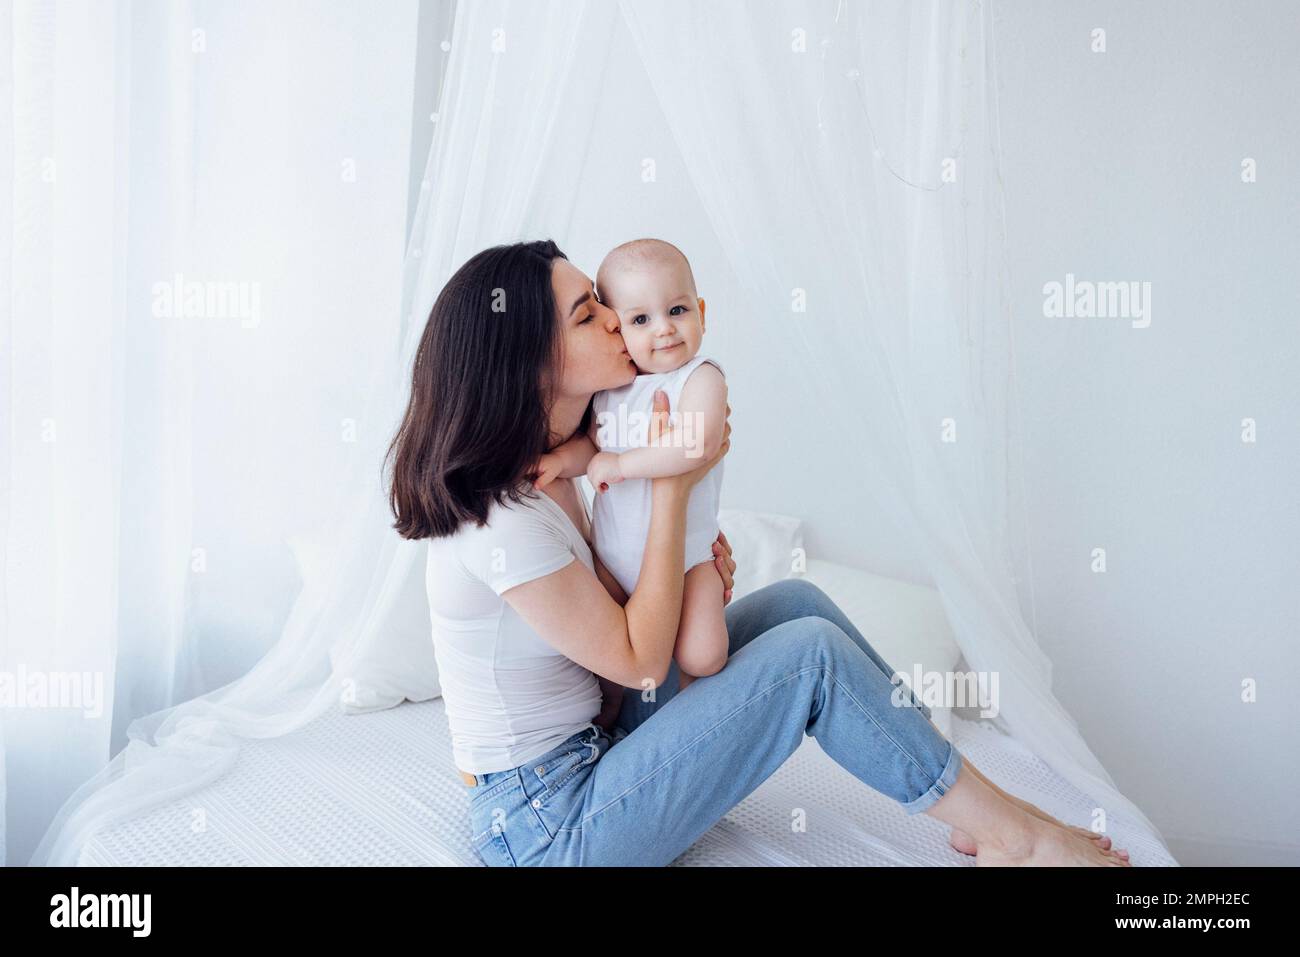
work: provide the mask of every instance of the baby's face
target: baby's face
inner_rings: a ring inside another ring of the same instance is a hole
[[[645,264],[619,270],[605,277],[599,291],[602,301],[617,312],[624,341],[630,355],[642,373],[659,373],[673,371],[695,357],[699,350],[704,330],[704,302],[697,298],[687,267],[678,263]]]

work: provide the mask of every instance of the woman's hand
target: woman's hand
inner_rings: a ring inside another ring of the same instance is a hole
[[[708,472],[712,467],[720,462],[729,449],[731,428],[729,423],[730,407],[728,403],[726,410],[722,440],[716,453],[711,458],[702,461],[698,467],[680,475],[656,478],[651,481],[656,485],[662,484],[673,486],[680,492],[689,492]],[[671,444],[670,409],[666,394],[661,390],[657,390],[654,395],[652,415],[648,435],[648,445]]]
[[[734,584],[734,574],[737,564],[732,557],[732,549],[723,532],[719,530],[719,535],[712,548],[715,559],[715,565],[724,584],[724,606],[731,601]]]

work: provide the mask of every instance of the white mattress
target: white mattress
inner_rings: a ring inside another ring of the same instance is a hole
[[[467,790],[455,774],[442,699],[362,715],[326,714],[299,732],[276,739],[247,742],[233,771],[203,790],[101,830],[80,852],[82,866],[343,865],[481,865],[468,845]],[[972,865],[973,859],[956,853],[946,843],[947,827],[925,815],[906,816],[895,803],[864,786],[825,755],[814,739],[806,737],[797,752],[768,780],[676,860],[675,866],[775,865],[804,866]],[[954,738],[959,748],[993,781],[1065,821],[1086,826],[1094,803],[1021,746],[991,726],[954,718]],[[1112,815],[1109,833],[1138,866],[1176,866],[1157,837]],[[795,830],[791,824],[795,809],[805,810],[806,829]]]

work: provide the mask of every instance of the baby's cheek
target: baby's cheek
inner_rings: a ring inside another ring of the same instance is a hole
[[[650,346],[645,337],[633,334],[624,336],[625,345],[634,361],[640,366],[644,366],[649,359],[651,354]]]

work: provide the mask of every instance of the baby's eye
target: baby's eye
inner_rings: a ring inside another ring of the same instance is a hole
[[[632,319],[632,323],[635,325],[641,325],[648,321],[648,317],[644,314],[639,314]]]
[[[676,316],[681,314],[686,311],[686,307],[681,305],[673,306],[670,311],[670,315]]]

